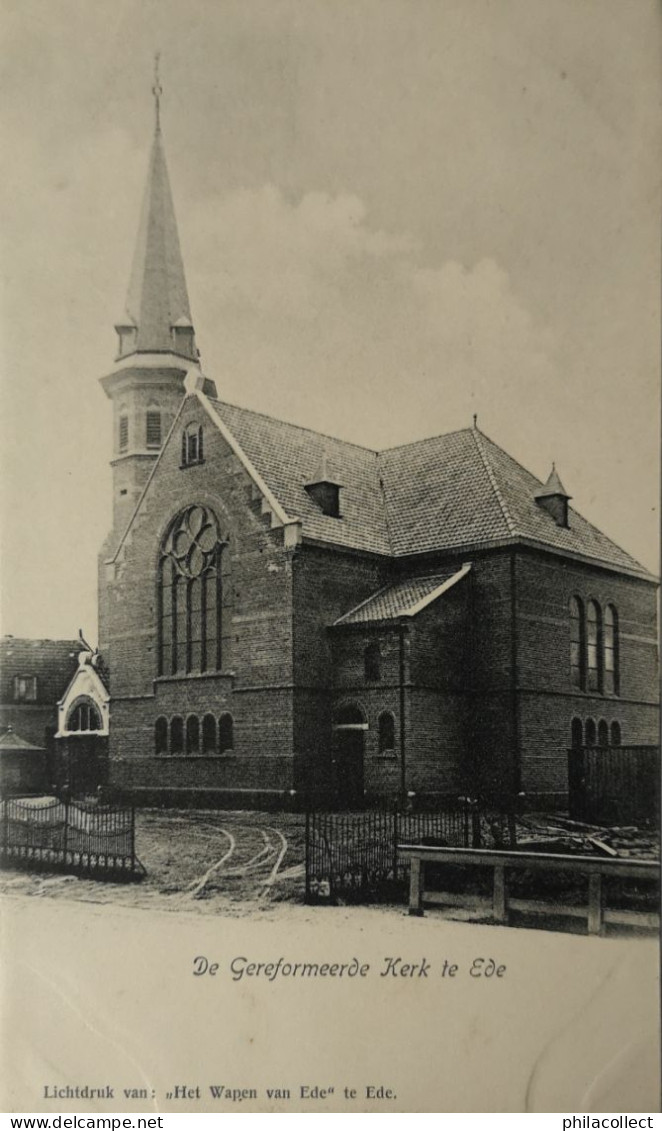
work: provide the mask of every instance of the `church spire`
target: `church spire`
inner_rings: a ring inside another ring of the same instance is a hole
[[[127,318],[116,326],[119,336],[119,354],[122,358],[135,353],[174,353],[197,362],[198,352],[196,348],[183,265],[161,131],[161,98],[163,91],[160,82],[157,53],[152,91],[155,102],[155,125],[146,186],[126,305]]]

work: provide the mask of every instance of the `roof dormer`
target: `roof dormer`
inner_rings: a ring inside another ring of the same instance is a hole
[[[340,492],[342,484],[329,475],[326,451],[324,450],[318,474],[304,485],[306,491],[325,516],[337,518],[342,517],[340,513]]]
[[[570,497],[563,486],[554,463],[546,484],[534,493],[535,502],[552,517],[558,526],[567,528],[569,524],[568,517],[568,504]]]

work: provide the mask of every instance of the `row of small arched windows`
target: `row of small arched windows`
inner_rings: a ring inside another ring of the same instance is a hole
[[[580,718],[573,718],[571,726],[571,741],[573,748],[590,747],[595,746],[604,747],[621,745],[621,727],[619,721],[612,721],[610,725],[603,718],[596,724],[594,719],[588,718],[584,724]]]
[[[579,596],[572,596],[570,604],[571,632],[570,654],[571,676],[573,685],[579,689],[598,693],[619,694],[619,642],[618,615],[614,604],[608,604],[603,612],[598,602],[592,599],[585,604]]]
[[[184,720],[182,716],[174,716],[169,720],[162,716],[155,721],[155,753],[162,755],[230,754],[233,750],[233,720],[230,714],[222,714],[218,720],[209,712],[203,716],[201,721],[197,715],[190,715]]]

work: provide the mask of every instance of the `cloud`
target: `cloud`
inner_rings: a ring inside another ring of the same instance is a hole
[[[500,394],[539,406],[554,372],[552,335],[536,323],[513,290],[508,273],[490,258],[468,266],[451,261],[434,266],[425,262],[425,248],[406,232],[388,232],[372,224],[365,204],[357,196],[310,193],[293,202],[273,184],[239,192],[188,217],[186,234],[196,274],[191,276],[192,297],[209,375],[221,376],[227,393],[235,385],[259,407],[280,415],[301,396],[302,380],[310,393],[307,423],[379,446],[429,432],[465,425],[478,404],[498,402]],[[374,398],[380,388],[394,388],[393,382],[411,385],[413,394],[395,421]],[[339,394],[334,404],[323,393],[331,387]],[[269,390],[276,385],[277,398],[271,402]]]

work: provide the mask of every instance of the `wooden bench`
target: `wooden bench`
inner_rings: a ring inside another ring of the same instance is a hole
[[[398,851],[400,858],[410,863],[409,915],[424,915],[424,904],[454,906],[491,910],[491,916],[495,922],[508,924],[509,910],[534,912],[583,918],[587,917],[588,934],[600,934],[604,923],[616,923],[621,925],[657,928],[659,921],[658,913],[621,909],[608,909],[603,906],[603,877],[656,880],[660,873],[659,863],[653,861],[483,849],[400,845]],[[565,905],[534,899],[509,898],[506,869],[586,875],[588,883],[588,906]],[[425,890],[425,870],[427,864],[490,868],[493,872],[493,892],[491,900],[477,896]]]

